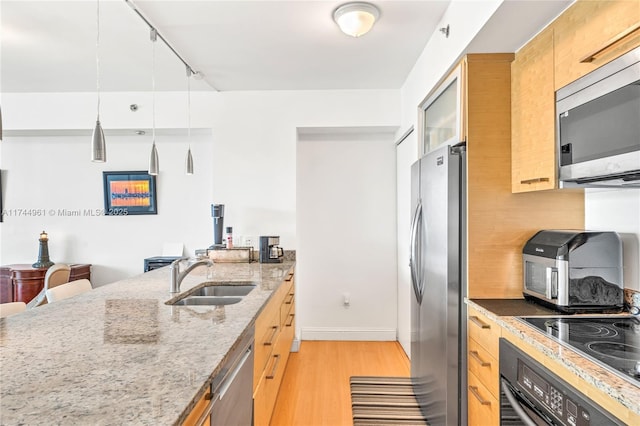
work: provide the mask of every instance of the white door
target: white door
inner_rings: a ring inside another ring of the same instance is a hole
[[[411,328],[411,295],[412,290],[409,263],[410,230],[411,222],[411,165],[418,160],[418,143],[417,132],[412,131],[396,146],[396,169],[397,201],[396,205],[397,211],[397,283],[398,316],[397,321],[398,327],[397,338],[407,355],[410,356],[411,350],[411,340],[410,336]]]

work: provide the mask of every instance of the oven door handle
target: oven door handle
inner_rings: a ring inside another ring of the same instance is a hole
[[[526,426],[536,426],[536,424],[526,412],[522,408],[516,398],[511,391],[507,383],[504,379],[501,379],[501,386],[504,393],[507,398],[509,403]]]

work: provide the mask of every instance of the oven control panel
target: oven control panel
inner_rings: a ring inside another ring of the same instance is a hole
[[[524,424],[523,420],[528,418],[530,424],[550,424],[562,426],[614,425],[621,426],[625,424],[613,414],[597,404],[587,396],[555,374],[544,365],[536,360],[504,338],[500,338],[499,345],[499,371],[501,379],[500,412],[501,425]]]
[[[590,425],[590,416],[588,411],[578,403],[556,388],[550,383],[534,372],[522,359],[518,359],[518,382],[525,391],[539,403],[543,404],[545,408],[564,424],[574,426],[586,426]]]

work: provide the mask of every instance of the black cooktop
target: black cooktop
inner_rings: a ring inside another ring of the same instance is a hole
[[[596,317],[520,317],[520,319],[558,341],[562,344],[578,351],[590,358],[595,362],[635,385],[640,385],[640,320],[635,317]]]

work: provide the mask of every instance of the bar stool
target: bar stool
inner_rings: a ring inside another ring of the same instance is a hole
[[[92,290],[92,285],[88,279],[81,279],[75,281],[69,282],[47,290],[46,292],[46,296],[48,303],[50,303],[61,300]]]
[[[26,304],[23,302],[10,302],[6,303],[0,304],[0,318],[2,318],[22,312],[26,310]]]

